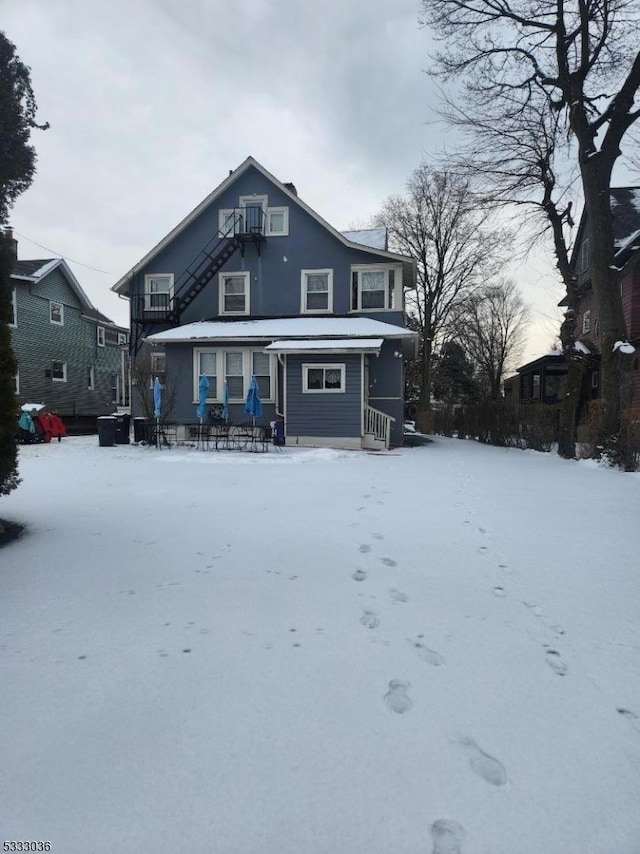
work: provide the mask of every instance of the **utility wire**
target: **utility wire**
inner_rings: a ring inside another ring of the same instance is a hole
[[[64,255],[64,254],[43,245],[31,239],[17,231],[13,232],[21,238],[35,245],[44,250],[64,259],[80,266],[105,275],[116,277],[114,273],[100,269],[76,260]]]

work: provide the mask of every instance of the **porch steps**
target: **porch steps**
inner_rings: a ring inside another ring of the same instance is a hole
[[[366,404],[364,410],[364,426],[362,440],[362,448],[368,450],[388,450],[390,443],[391,424],[396,419]]]

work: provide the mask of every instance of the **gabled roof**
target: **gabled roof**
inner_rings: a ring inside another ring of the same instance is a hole
[[[10,278],[29,281],[37,284],[54,270],[58,269],[62,271],[70,286],[80,301],[84,309],[93,309],[94,307],[67,263],[64,258],[16,261]]]
[[[317,339],[336,339],[357,338],[361,339],[384,338],[398,339],[415,337],[416,333],[404,327],[368,318],[358,317],[293,317],[242,321],[201,321],[174,328],[148,336],[146,340],[153,344],[207,342],[221,340],[248,341],[263,341]]]
[[[133,275],[143,268],[182,232],[209,206],[233,184],[244,172],[253,167],[271,182],[277,186],[280,191],[288,197],[291,203],[299,206],[345,245],[351,248],[364,249],[362,244],[349,239],[339,232],[290,190],[288,185],[281,182],[252,157],[248,156],[238,168],[230,173],[224,181],[220,184],[198,205],[148,253],[139,261],[111,288],[114,292],[127,296],[129,288],[129,283]],[[367,246],[369,252],[391,260],[401,261],[413,265],[413,259],[378,248]]]
[[[621,270],[634,252],[640,249],[640,187],[618,187],[610,189],[610,200],[614,238],[614,259],[616,268]],[[571,264],[575,265],[578,250],[582,243],[587,225],[586,213],[583,211],[578,230],[577,237],[572,253]]]
[[[60,269],[63,273],[73,291],[80,301],[82,309],[82,315],[91,320],[113,326],[124,331],[129,331],[124,327],[117,327],[111,319],[95,308],[81,286],[65,259],[61,258],[51,259],[28,259],[15,261],[11,275],[12,279],[38,284],[48,275],[56,269]]]

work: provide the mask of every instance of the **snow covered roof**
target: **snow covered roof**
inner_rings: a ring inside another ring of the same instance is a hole
[[[387,250],[387,229],[383,227],[378,228],[343,231],[341,233],[346,239],[352,242],[361,244],[376,249]]]
[[[335,353],[349,351],[378,353],[383,343],[383,338],[367,339],[357,338],[359,339],[328,339],[280,340],[269,345],[264,349],[274,352],[303,353],[307,352],[318,353]]]
[[[367,318],[357,317],[294,317],[260,320],[234,321],[202,321],[178,327],[148,336],[146,340],[153,344],[162,344],[183,342],[228,340],[257,341],[275,341],[281,339],[293,339],[400,338],[408,338],[415,337],[416,333],[404,327]]]

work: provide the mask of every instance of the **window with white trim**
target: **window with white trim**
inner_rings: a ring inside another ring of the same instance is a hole
[[[118,373],[113,373],[110,378],[111,392],[111,401],[113,405],[118,405],[120,400],[120,377]]]
[[[239,223],[239,219],[240,215],[238,210],[230,209],[220,209],[218,214],[219,218],[219,235],[225,237],[230,237],[234,235],[235,231],[236,223]]]
[[[352,268],[352,295],[351,306],[354,311],[369,311],[394,310],[401,301],[396,294],[396,288],[401,286],[401,270],[396,267],[378,267],[369,266]]]
[[[93,365],[88,366],[87,379],[87,386],[88,390],[95,390],[95,369]]]
[[[155,351],[150,353],[151,381],[152,386],[157,376],[162,386],[164,386],[166,378],[166,353],[163,351]]]
[[[243,351],[228,351],[224,353],[225,359],[225,379],[227,386],[229,399],[242,400],[245,396],[244,367],[244,355]]]
[[[289,207],[275,207],[267,209],[267,236],[287,236],[289,233]]]
[[[62,361],[52,361],[51,373],[51,377],[53,381],[63,382],[67,382],[67,363]]]
[[[14,378],[15,384],[15,392],[18,396],[20,393],[20,385],[19,370],[17,370]]]
[[[50,301],[50,323],[57,325],[64,325],[64,308],[63,304],[58,302]]]
[[[11,314],[9,324],[9,326],[14,328],[17,327],[17,300],[16,289],[14,288],[12,289],[11,310]]]
[[[240,229],[246,233],[255,233],[264,234],[268,202],[268,197],[265,195],[258,195],[242,196],[239,198],[241,213],[244,221]]]
[[[169,310],[173,294],[174,280],[173,274],[146,274],[145,279],[144,304],[145,311],[152,311],[165,312]]]
[[[588,310],[583,313],[582,328],[582,334],[590,333],[591,323],[590,316],[592,311]]]
[[[105,347],[105,331],[104,327],[97,326],[97,345],[100,347]]]
[[[345,389],[345,366],[343,362],[342,364],[302,364],[303,376],[303,393],[344,393]]]
[[[118,333],[117,338],[118,345],[126,345],[128,342],[128,337],[126,333]]]
[[[252,351],[252,373],[255,377],[258,385],[259,394],[261,399],[271,399],[271,358],[270,354],[257,351]]]
[[[333,308],[333,269],[320,269],[318,270],[301,270],[302,303],[302,313],[331,312]]]
[[[195,348],[194,352],[193,373],[193,400],[198,401],[198,387],[201,374],[206,375],[209,381],[209,390],[207,396],[207,403],[222,403],[225,380],[227,384],[229,400],[235,403],[244,402],[251,377],[255,375],[258,385],[260,397],[263,402],[272,402],[275,386],[275,358],[273,354],[264,353],[261,348]]]
[[[250,297],[250,276],[249,272],[237,272],[233,273],[219,273],[220,293],[220,315],[244,315],[249,314]]]

